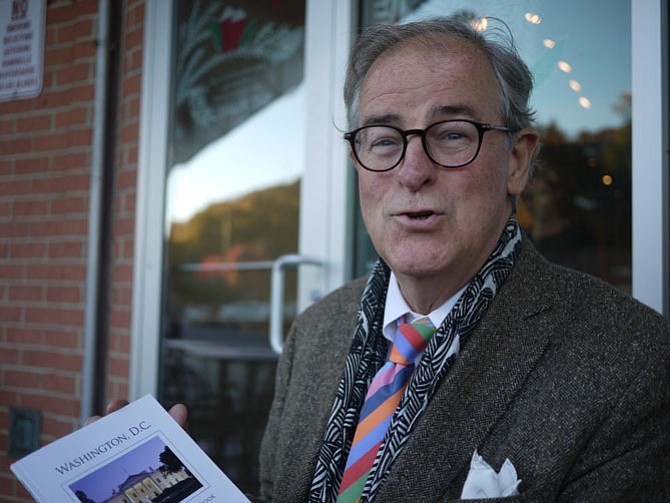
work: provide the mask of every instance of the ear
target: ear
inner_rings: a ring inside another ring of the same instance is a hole
[[[528,181],[532,158],[539,142],[539,135],[535,129],[530,128],[526,128],[516,134],[516,141],[509,155],[509,166],[507,188],[508,195],[513,196],[517,196],[521,194],[525,188]]]

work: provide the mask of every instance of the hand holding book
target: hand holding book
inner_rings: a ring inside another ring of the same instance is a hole
[[[223,501],[230,503],[249,503],[249,501],[207,456],[185,431],[187,412],[183,405],[173,406],[168,413],[154,398],[148,395],[130,404],[117,400],[109,404],[105,417],[94,417],[87,421],[88,425],[42,448],[11,465],[13,471],[38,502],[79,503],[86,501],[144,501],[158,499],[165,501],[197,503]]]

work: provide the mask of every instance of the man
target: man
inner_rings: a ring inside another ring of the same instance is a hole
[[[358,175],[363,218],[380,259],[370,278],[347,285],[306,310],[295,322],[278,365],[276,394],[261,452],[261,496],[264,501],[283,502],[316,501],[450,501],[475,495],[498,496],[518,494],[509,501],[670,501],[670,332],[667,322],[656,313],[598,280],[550,264],[539,256],[514,220],[515,201],[525,188],[538,143],[528,102],[532,86],[530,72],[511,47],[489,40],[465,23],[446,19],[371,29],[363,34],[353,49],[344,92],[352,129],[346,136]],[[421,323],[438,329],[422,337],[427,347],[403,362],[410,381],[394,392],[397,401],[379,426],[365,424],[376,412],[377,373],[397,349],[389,349],[406,322],[426,317]],[[490,492],[472,467],[481,469],[501,492]],[[362,448],[372,430],[378,436]]]

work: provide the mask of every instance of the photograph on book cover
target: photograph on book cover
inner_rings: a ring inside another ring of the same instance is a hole
[[[82,503],[174,503],[186,501],[196,494],[207,489],[206,484],[193,468],[185,463],[183,456],[158,433],[139,444],[134,445],[119,455],[95,467],[82,476],[63,484],[64,489]]]

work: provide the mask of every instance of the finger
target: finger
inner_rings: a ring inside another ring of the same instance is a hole
[[[124,400],[114,399],[107,404],[105,412],[106,414],[110,414],[128,405],[128,401]]]
[[[186,430],[188,430],[188,411],[185,405],[181,404],[177,404],[169,409],[169,413],[173,418],[180,426]]]
[[[91,416],[84,422],[84,426],[86,426],[96,421],[102,417],[100,416]]]
[[[105,415],[112,413],[118,410],[128,404],[128,401],[115,399],[109,402],[105,409]],[[84,427],[100,419],[102,416],[97,415],[89,417],[84,423]]]

